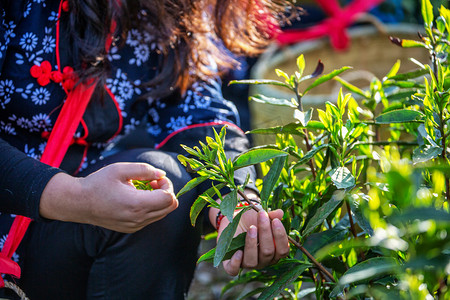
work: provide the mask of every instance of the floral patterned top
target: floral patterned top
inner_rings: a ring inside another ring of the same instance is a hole
[[[59,6],[66,1],[50,0],[25,0],[21,1],[9,1],[9,6],[0,9],[0,137],[33,158],[40,159],[46,144],[46,139],[55,122],[66,94],[65,88],[73,82],[59,78],[71,70],[70,54],[67,49],[68,37],[64,36],[64,15],[70,13]],[[158,59],[158,45],[152,42],[152,36],[133,29],[129,32],[123,47],[118,48],[119,41],[111,46],[108,56],[112,66],[111,76],[106,80],[106,99],[92,99],[75,136],[74,143],[68,153],[72,161],[78,161],[77,167],[64,161],[62,168],[75,172],[84,168],[89,164],[95,162],[104,149],[139,126],[143,126],[154,142],[156,147],[171,134],[194,124],[229,122],[238,125],[238,116],[235,106],[230,102],[223,99],[220,89],[220,82],[216,79],[206,82],[194,84],[182,98],[170,105],[158,99],[148,98],[133,109],[132,105],[138,97],[149,92],[140,84],[154,77]]]
[[[192,134],[177,134],[201,126],[208,126],[227,123],[238,132],[239,121],[237,110],[233,104],[222,97],[219,80],[214,78],[207,82],[197,82],[179,100],[167,102],[158,99],[148,98],[142,101],[136,100],[149,91],[140,85],[154,77],[159,57],[157,44],[152,42],[152,36],[134,29],[128,32],[125,43],[118,42],[111,45],[108,56],[112,69],[104,87],[103,97],[93,96],[90,101],[64,160],[60,167],[73,175],[99,160],[110,147],[138,128],[145,131],[155,148],[160,148],[175,136],[178,143],[190,143],[182,139],[192,139]],[[52,130],[68,91],[73,87],[72,66],[69,37],[65,36],[65,27],[70,8],[67,1],[51,0],[14,0],[0,2],[0,152],[5,153],[14,147],[29,157],[39,160],[45,148],[49,134]],[[37,218],[40,193],[54,171],[46,171],[46,176],[42,175],[39,183],[28,184],[41,186],[37,191],[27,192],[34,200],[34,204],[25,203],[26,209],[14,209],[15,203],[7,204],[9,200],[5,200],[1,207],[0,226],[0,248],[4,240],[8,226],[4,226],[5,212],[21,213]],[[0,171],[12,176],[14,165],[5,170],[6,163],[13,164],[11,159],[0,159]],[[205,137],[199,135],[195,142]],[[10,180],[20,180],[18,175]],[[0,177],[0,185],[6,183]]]

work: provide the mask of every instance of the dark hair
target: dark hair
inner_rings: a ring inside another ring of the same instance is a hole
[[[134,28],[150,33],[161,47],[162,54],[158,75],[145,85],[155,87],[153,96],[166,96],[174,90],[183,91],[195,81],[218,72],[210,68],[212,59],[220,72],[237,64],[232,55],[253,55],[261,52],[271,39],[267,25],[285,18],[290,7],[289,1],[283,0],[119,0],[71,0],[68,31],[72,39],[74,57],[81,65],[75,66],[82,80],[95,77],[104,83],[109,70],[109,64],[106,58],[105,41],[111,27],[112,19],[117,23],[115,37],[120,35],[124,41],[128,30]]]

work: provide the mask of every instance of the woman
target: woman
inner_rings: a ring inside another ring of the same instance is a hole
[[[283,8],[282,1],[229,0],[225,1],[191,1],[69,0],[10,0],[0,2],[0,149],[1,229],[4,243],[12,218],[7,213],[24,215],[34,219],[21,245],[13,257],[23,267],[20,280],[15,279],[31,299],[180,299],[186,295],[194,270],[199,233],[189,225],[188,214],[190,206],[200,190],[176,199],[174,194],[191,178],[176,161],[176,153],[183,153],[179,144],[194,144],[212,134],[212,129],[228,124],[227,149],[229,156],[246,149],[248,142],[239,127],[237,111],[233,105],[222,98],[217,74],[235,65],[231,54],[251,54],[261,51],[270,38],[265,27],[275,14]],[[224,266],[229,274],[236,275],[241,267],[262,267],[277,261],[288,253],[287,237],[279,219],[283,216],[280,210],[269,214],[248,212],[242,218],[240,230],[249,232],[244,252],[239,251]],[[56,169],[39,162],[65,99],[81,86],[92,86],[93,82],[95,89],[60,167]],[[152,180],[153,191],[137,191],[130,184],[131,179]],[[208,213],[214,227],[217,210],[211,209]],[[247,173],[242,173],[235,178],[242,182]],[[226,224],[225,220],[219,229],[219,235]]]

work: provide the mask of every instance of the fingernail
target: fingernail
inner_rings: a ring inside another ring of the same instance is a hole
[[[276,218],[272,220],[273,227],[276,229],[281,229],[283,226],[282,222],[277,218]]]
[[[160,169],[155,169],[156,176],[159,178],[164,177],[166,174],[166,172]]]
[[[264,211],[260,211],[258,214],[258,218],[259,220],[257,221],[262,222],[267,222],[268,220],[268,216],[266,212]]]
[[[251,238],[256,238],[257,236],[257,230],[256,226],[252,225],[249,228],[248,233]]]
[[[241,260],[243,256],[243,251],[241,250],[239,250],[235,252],[234,257],[235,259],[240,260]]]

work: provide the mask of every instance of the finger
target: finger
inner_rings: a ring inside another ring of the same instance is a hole
[[[168,191],[172,193],[174,193],[173,183],[172,182],[169,178],[164,176],[164,177],[161,178],[157,180],[150,182],[150,186],[151,185],[153,189],[163,189]]]
[[[241,250],[237,250],[233,255],[230,260],[224,261],[223,264],[224,269],[229,275],[234,276],[238,275],[242,261],[243,255],[243,251]]]
[[[283,210],[279,209],[273,211],[271,211],[267,214],[269,214],[269,218],[272,220],[277,219],[281,220],[282,219],[284,214]]]
[[[263,266],[269,264],[272,260],[274,256],[275,249],[272,232],[271,223],[268,214],[264,211],[258,212],[258,229],[259,251],[259,265]]]
[[[142,210],[148,213],[155,211],[163,210],[167,208],[174,207],[176,208],[178,205],[178,201],[175,196],[172,192],[161,189],[157,189],[152,191],[144,190],[136,190],[134,191],[136,194],[134,199],[139,202],[137,204],[133,204],[133,209],[136,211]]]
[[[257,231],[257,227],[253,225],[251,225],[248,230],[247,232],[245,245],[244,250],[244,255],[243,259],[242,266],[246,268],[255,268],[258,264],[258,246],[257,244],[258,240],[257,236],[258,232]]]
[[[289,244],[286,231],[282,223],[279,219],[273,219],[272,222],[272,230],[274,238],[275,248],[275,253],[274,262],[276,262],[282,258],[287,257],[289,253]]]
[[[119,178],[125,181],[133,179],[142,180],[156,180],[161,178],[166,175],[165,171],[158,169],[154,167],[149,164],[143,163],[117,163],[112,165],[115,169],[114,170]]]

